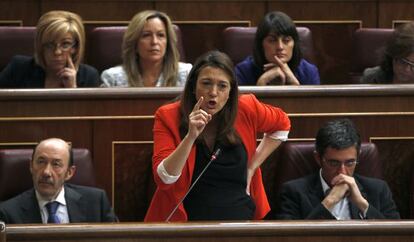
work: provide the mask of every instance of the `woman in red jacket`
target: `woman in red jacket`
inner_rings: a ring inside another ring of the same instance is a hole
[[[287,116],[281,109],[259,102],[253,94],[238,96],[238,88],[233,69],[233,64],[227,55],[218,51],[211,51],[199,57],[190,73],[180,101],[160,107],[155,114],[154,136],[153,171],[157,187],[144,221],[246,220],[261,219],[270,211],[261,176],[260,165],[287,137],[290,127],[290,122]],[[266,133],[256,149],[256,139],[258,132]],[[200,178],[190,192],[186,195],[191,185],[199,176]],[[210,160],[213,160],[204,173],[202,171]],[[221,154],[214,156],[219,149]]]

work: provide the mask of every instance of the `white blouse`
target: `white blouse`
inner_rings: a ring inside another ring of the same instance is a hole
[[[102,84],[101,87],[129,87],[127,76],[123,68],[124,67],[121,65],[104,70],[101,75]],[[192,64],[188,63],[179,62],[178,71],[178,77],[176,86],[184,86],[186,82],[187,77],[192,67]],[[156,87],[164,86],[165,81],[162,74],[161,74],[158,79],[156,83]]]

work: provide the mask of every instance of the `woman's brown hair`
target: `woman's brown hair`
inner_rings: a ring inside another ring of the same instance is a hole
[[[240,143],[240,139],[234,128],[234,123],[237,115],[238,103],[238,86],[234,72],[232,60],[227,55],[219,51],[209,51],[197,59],[190,72],[181,98],[181,109],[180,111],[181,115],[180,134],[182,138],[187,134],[189,121],[188,117],[197,101],[195,94],[198,76],[202,69],[209,67],[219,68],[225,72],[230,78],[230,92],[227,102],[221,111],[217,113],[215,118],[218,119],[218,125],[216,140],[225,145]]]

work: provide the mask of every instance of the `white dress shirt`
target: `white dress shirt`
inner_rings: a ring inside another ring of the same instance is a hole
[[[69,223],[69,218],[65,197],[65,192],[64,185],[55,200],[45,200],[36,190],[36,196],[39,206],[43,224],[47,224],[48,217],[48,213],[47,209],[45,205],[50,202],[56,201],[60,204],[56,212],[56,215],[59,219],[60,223]]]

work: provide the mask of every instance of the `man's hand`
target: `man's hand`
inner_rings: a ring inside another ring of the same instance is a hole
[[[333,208],[339,201],[345,197],[348,197],[351,202],[358,207],[361,212],[364,212],[368,208],[369,204],[365,198],[362,195],[355,181],[354,177],[348,176],[343,174],[339,174],[332,179],[331,183],[332,189],[322,202],[323,205],[329,210]]]

